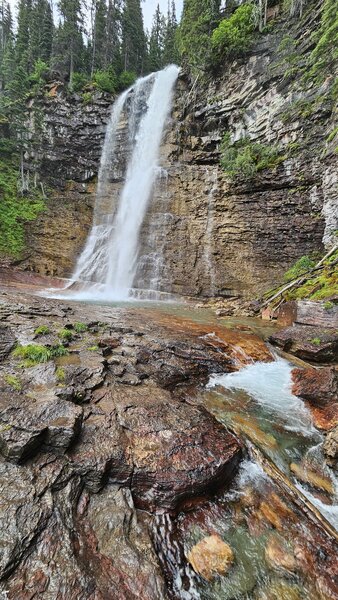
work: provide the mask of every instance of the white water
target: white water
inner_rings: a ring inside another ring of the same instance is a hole
[[[140,230],[146,214],[158,168],[159,150],[164,129],[170,112],[173,90],[179,71],[178,67],[172,65],[161,71],[138,80],[134,86],[125,92],[118,98],[113,107],[102,153],[93,225],[82,254],[79,258],[71,282],[84,282],[79,291],[72,293],[71,297],[76,299],[125,300],[131,295],[138,260]],[[128,110],[128,136],[127,143],[130,153],[124,185],[119,197],[111,191],[112,183],[120,176],[114,172],[114,166],[119,164],[115,153],[122,117]]]
[[[285,359],[279,358],[272,362],[268,363],[258,362],[247,366],[237,372],[212,376],[207,387],[223,386],[221,387],[231,390],[242,390],[246,392],[259,403],[263,406],[269,409],[283,421],[285,429],[293,431],[298,431],[305,435],[313,435],[316,431],[312,424],[310,413],[301,400],[292,394],[291,389],[291,372],[293,368]]]

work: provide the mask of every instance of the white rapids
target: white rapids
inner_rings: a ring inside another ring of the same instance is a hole
[[[209,388],[220,386],[227,389],[242,390],[246,392],[260,404],[267,408],[280,418],[284,423],[285,429],[301,432],[304,436],[311,436],[317,432],[313,426],[310,413],[302,401],[291,392],[291,372],[293,368],[284,358],[278,358],[271,363],[259,362],[249,365],[236,372],[212,376],[208,384]]]

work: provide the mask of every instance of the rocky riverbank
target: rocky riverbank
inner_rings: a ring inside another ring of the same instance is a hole
[[[7,591],[10,600],[46,599],[141,599],[180,598],[174,583],[176,575],[170,565],[170,556],[176,543],[183,549],[186,523],[198,523],[203,512],[219,510],[219,500],[233,482],[246,450],[244,442],[231,432],[206,409],[199,396],[199,386],[207,381],[211,373],[234,372],[255,361],[270,362],[273,357],[263,341],[248,328],[230,329],[216,323],[208,325],[148,308],[100,306],[42,298],[31,294],[27,280],[10,284],[8,275],[8,284],[0,293],[0,473],[2,548],[0,564],[0,590]],[[297,569],[305,569],[305,561],[314,561],[314,548],[320,546],[331,556],[334,551],[324,536],[313,529],[301,539]],[[268,508],[261,497],[253,502],[258,512],[248,522],[267,521],[267,527],[275,526],[280,503]],[[325,598],[337,598],[329,579],[334,571],[331,558],[327,564],[320,559],[316,564],[322,588],[330,590]],[[213,558],[211,544],[208,570],[213,560],[220,561],[219,574],[228,560],[222,544],[216,539],[219,554]],[[181,554],[175,558],[187,577],[193,577],[188,557]],[[290,509],[285,509],[285,519],[280,516],[280,531],[290,528]],[[200,561],[197,550],[190,544],[196,572]],[[44,279],[34,277],[36,293]],[[269,492],[272,499],[279,494],[273,487]],[[218,536],[218,530],[208,528],[210,534]]]
[[[149,318],[148,311],[92,306],[42,299],[23,294],[19,296],[9,287],[0,297],[1,328],[0,365],[1,405],[0,447],[2,457],[1,464],[2,528],[1,589],[9,591],[9,598],[55,597],[62,598],[160,598],[165,596],[165,583],[153,550],[148,530],[135,506],[152,512],[162,510],[174,513],[194,498],[209,496],[229,482],[237,468],[242,452],[242,444],[202,408],[193,404],[183,390],[204,380],[211,372],[235,369],[259,355],[264,360],[271,360],[269,352],[258,338],[253,357],[253,336],[223,332],[220,338],[209,334],[206,327],[191,329],[182,322],[181,328],[160,316]],[[116,592],[106,592],[114,584]]]

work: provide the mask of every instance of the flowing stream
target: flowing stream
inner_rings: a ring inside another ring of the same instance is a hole
[[[156,177],[160,171],[158,164],[160,145],[171,107],[173,89],[179,72],[178,67],[171,65],[163,70],[138,80],[133,87],[126,91],[118,98],[113,106],[103,148],[99,173],[97,194],[92,228],[84,248],[77,262],[72,278],[71,288],[76,283],[71,297],[75,299],[125,300],[133,295],[133,285],[138,264],[140,231],[146,215]],[[125,178],[121,172],[121,156],[117,156],[117,150],[121,151],[122,147],[125,152],[126,173]],[[121,190],[120,182],[123,177],[124,181]]]
[[[267,475],[255,458],[249,457],[242,462],[237,478],[226,491],[215,500],[207,501],[192,512],[182,512],[174,519],[159,515],[154,538],[160,554],[170,557],[165,567],[172,583],[173,597],[185,600],[313,600],[337,597],[319,593],[320,568],[309,568],[310,563],[299,566],[299,555],[330,551],[327,546],[333,538],[322,532],[291,497]],[[268,458],[314,508],[328,524],[338,531],[338,488],[334,470],[326,465],[322,451],[323,436],[313,425],[311,415],[304,403],[291,393],[291,371],[294,367],[284,359],[277,357],[275,361],[268,363],[254,363],[234,373],[219,374],[212,376],[202,394],[203,403],[216,418],[238,434],[249,447],[253,445]],[[234,554],[234,563],[226,576],[207,581],[194,573],[186,558],[194,546],[209,535],[217,535],[230,546]]]

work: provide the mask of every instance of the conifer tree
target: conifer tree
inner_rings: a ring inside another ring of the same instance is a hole
[[[161,12],[158,4],[154,15],[153,20],[151,32],[149,40],[148,66],[150,71],[156,71],[161,69],[163,64],[163,57],[164,43],[165,29],[166,25],[164,17]]]
[[[123,67],[125,71],[133,71],[139,74],[144,73],[147,54],[146,38],[143,25],[143,17],[140,2],[140,0],[125,0],[122,18],[122,53]]]
[[[103,66],[106,69],[112,65],[117,73],[123,70],[121,55],[122,18],[122,0],[108,0],[108,4],[106,24],[106,39]]]
[[[54,46],[55,58],[56,65],[62,70],[64,74],[69,74],[70,87],[72,84],[74,71],[80,68],[83,59],[84,47],[82,33],[83,29],[82,0],[59,0],[58,8],[61,15],[61,21],[56,33],[56,42]]]
[[[0,6],[0,92],[3,90],[6,84],[6,80],[11,78],[14,66],[14,50],[13,25],[11,12],[9,4],[4,0],[2,0]],[[9,58],[11,61],[11,66],[9,70],[8,69]]]
[[[18,8],[17,29],[17,33],[15,47],[16,64],[24,69],[25,73],[31,72],[33,60],[31,54],[31,45],[30,41],[31,36],[32,14],[32,0],[19,0]]]
[[[54,26],[51,6],[48,0],[35,0],[32,7],[32,18],[30,36],[31,55],[34,64],[38,60],[40,60],[49,63],[52,51],[52,43]]]
[[[182,19],[179,27],[178,36],[178,47],[183,60],[196,67],[203,68],[208,51],[211,46],[211,33],[217,23],[219,18],[220,0],[184,0]]]
[[[164,38],[163,57],[162,61],[164,66],[170,64],[175,64],[179,63],[179,55],[177,47],[177,40],[176,42],[178,24],[177,23],[175,2],[172,0],[171,5],[168,0],[168,7]]]
[[[91,49],[92,53],[91,66],[91,76],[97,70],[103,68],[104,64],[105,49],[107,41],[107,8],[105,0],[94,0],[93,12],[94,13]]]

